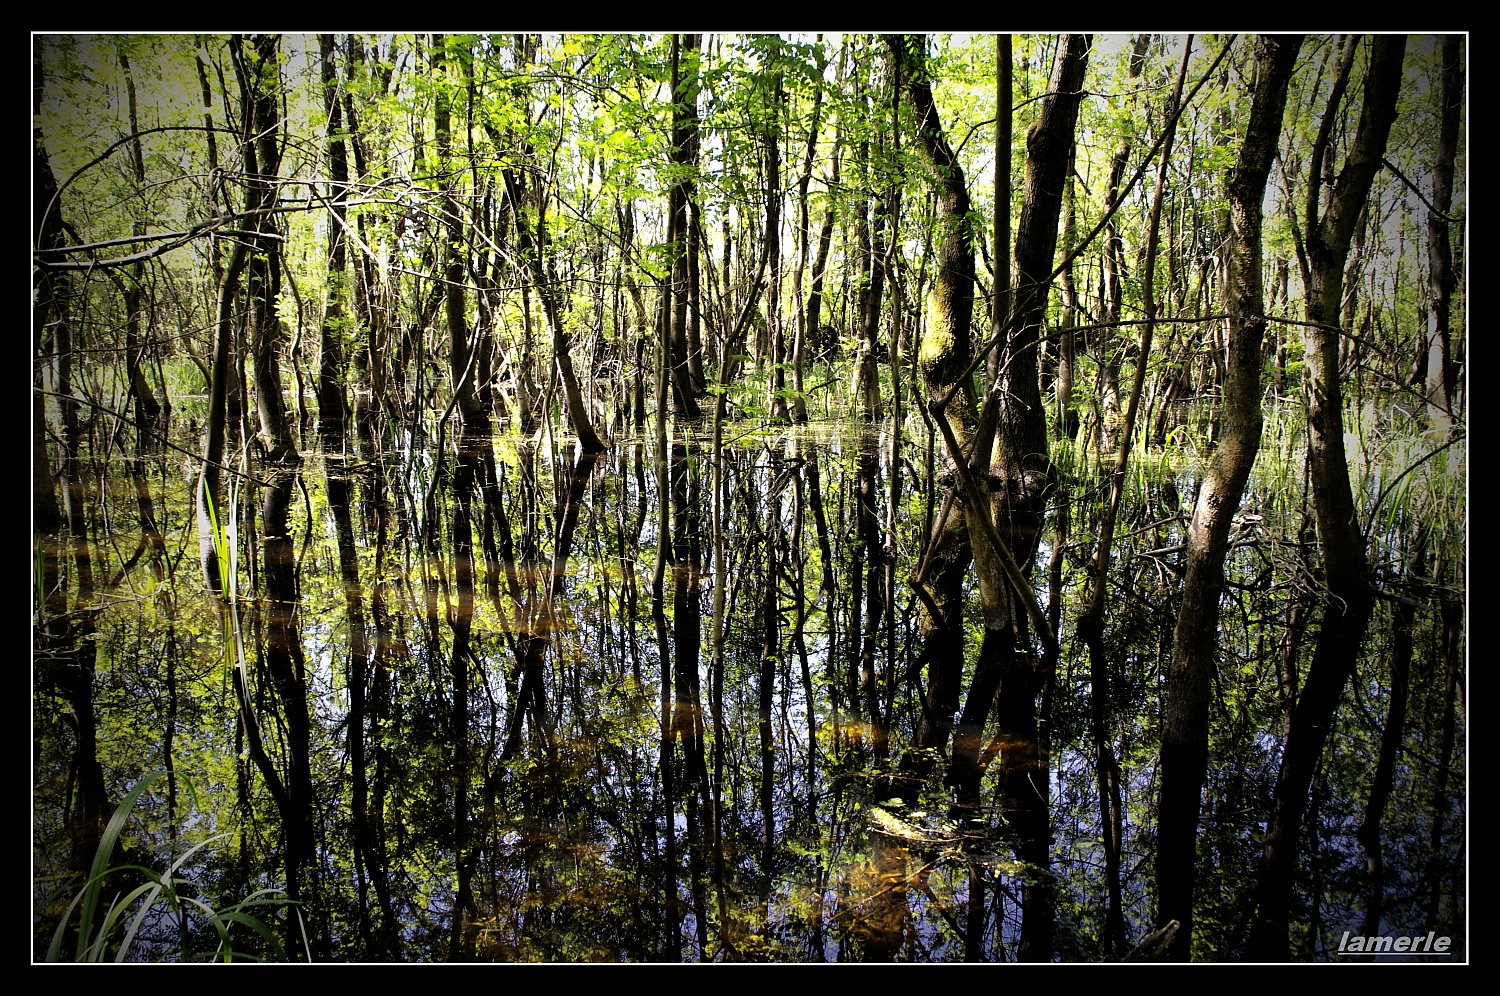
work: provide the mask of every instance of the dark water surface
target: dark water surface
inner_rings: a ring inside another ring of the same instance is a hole
[[[221,557],[235,597],[219,600],[206,589],[191,498],[197,463],[171,448],[128,461],[100,423],[77,476],[89,524],[86,540],[53,552],[64,596],[36,607],[33,788],[35,957],[42,958],[94,852],[85,811],[110,811],[143,776],[167,770],[136,802],[117,850],[100,907],[187,855],[176,872],[180,906],[154,896],[124,957],[145,960],[223,956],[209,910],[253,913],[290,958],[324,960],[609,960],[933,961],[1096,960],[1120,956],[1154,928],[1153,870],[1159,718],[1196,472],[1190,451],[1146,457],[1123,507],[1109,594],[1107,735],[1121,766],[1123,947],[1111,943],[1087,652],[1072,630],[1099,500],[1096,468],[1064,466],[1070,532],[1045,531],[1030,575],[1063,640],[1055,670],[1032,650],[1017,658],[1038,691],[988,714],[978,805],[957,806],[951,741],[925,759],[911,749],[931,684],[913,577],[944,495],[914,418],[893,463],[890,425],[726,426],[718,499],[707,427],[678,427],[668,454],[622,429],[606,454],[584,457],[566,435],[489,433],[419,437],[375,418],[348,439],[323,439],[295,469],[245,463]],[[1372,558],[1386,591],[1314,782],[1292,908],[1291,949],[1300,960],[1334,959],[1342,933],[1451,934],[1453,956],[1466,957],[1465,772],[1460,623],[1450,618],[1463,593],[1432,541],[1414,562],[1411,523],[1384,506],[1372,516]],[[1301,457],[1284,457],[1253,480],[1229,565],[1198,852],[1196,957],[1232,960],[1242,951],[1288,711],[1322,611]],[[1412,657],[1403,737],[1381,826],[1378,930],[1365,930],[1375,872],[1359,840],[1402,646]],[[276,949],[247,923],[223,921],[236,954],[273,957]],[[966,651],[972,661],[983,629],[974,590]],[[105,945],[114,958],[125,922]]]

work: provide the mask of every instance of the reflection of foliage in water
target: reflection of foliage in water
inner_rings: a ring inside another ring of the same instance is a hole
[[[830,957],[963,958],[971,867],[988,883],[984,949],[994,958],[1017,944],[1022,886],[1040,876],[1057,880],[1056,949],[1069,957],[1096,958],[1101,902],[1098,814],[1089,753],[1087,671],[1067,644],[1051,700],[1053,850],[1050,870],[1030,869],[1011,852],[1001,811],[970,827],[954,820],[937,779],[908,804],[889,797],[867,751],[868,731],[847,704],[836,718],[829,695],[849,665],[848,604],[822,605],[807,624],[819,733],[814,782],[807,782],[806,704],[793,652],[778,663],[774,716],[776,748],[772,865],[767,879],[757,800],[756,717],[765,517],[771,480],[762,447],[727,453],[733,501],[758,528],[731,527],[721,826],[724,876],[715,871],[708,786],[695,784],[681,747],[673,753],[676,871],[663,865],[666,830],[657,703],[660,666],[643,598],[629,616],[629,570],[650,561],[653,532],[631,538],[639,495],[627,452],[593,476],[568,565],[567,597],[553,608],[545,690],[554,712],[554,747],[530,734],[519,757],[497,760],[519,687],[512,647],[524,609],[511,602],[502,579],[499,609],[481,590],[473,622],[474,705],[466,732],[451,730],[447,671],[451,601],[440,589],[433,617],[423,580],[452,572],[451,563],[425,564],[396,530],[379,553],[369,516],[360,528],[360,571],[371,577],[380,558],[385,676],[372,682],[368,746],[385,869],[353,854],[346,731],[348,638],[320,474],[306,474],[314,532],[303,547],[306,517],[292,527],[302,558],[301,629],[313,682],[317,910],[338,957],[446,957],[459,860],[472,860],[473,898],[461,944],[475,958],[508,960],[655,960],[668,950],[663,933],[675,921],[691,958],[698,915],[709,919],[707,956],[789,961]],[[181,848],[213,832],[229,835],[191,866],[198,894],[223,900],[279,881],[277,817],[241,753],[213,607],[178,574],[157,588],[111,600],[99,618],[101,744],[111,772],[161,754],[151,733],[172,709],[177,732],[176,765],[205,791],[169,814],[156,794],[143,799],[129,833],[157,851],[176,820]],[[1244,897],[1253,885],[1259,830],[1274,773],[1289,612],[1311,594],[1289,527],[1271,515],[1245,519],[1244,544],[1232,559],[1200,855],[1206,904],[1198,945],[1230,953],[1244,938]],[[1173,616],[1173,556],[1157,552],[1181,537],[1170,488],[1150,483],[1134,498],[1115,576],[1110,703],[1125,780],[1125,910],[1133,935],[1150,925],[1156,692]],[[1316,957],[1314,903],[1323,937],[1363,909],[1361,861],[1354,835],[1378,742],[1387,678],[1374,663],[1349,701],[1319,775],[1297,948]],[[1408,736],[1387,827],[1390,860],[1410,870],[1392,882],[1387,916],[1416,927],[1461,869],[1449,844],[1432,866],[1427,788],[1440,737],[1439,656],[1419,651]],[[518,592],[541,591],[548,579],[549,461],[536,461],[536,477],[506,473],[497,500],[531,519],[536,568],[517,567]],[[854,452],[835,434],[821,454],[836,569],[850,556],[847,501]],[[53,837],[67,770],[67,736],[39,737],[38,843]],[[478,764],[466,780],[472,811],[467,854],[455,854],[453,737],[467,736]],[[359,880],[386,874],[396,939],[381,934],[381,912],[359,901]],[[910,686],[896,696],[892,757],[898,756],[921,704]],[[702,792],[697,840],[687,838],[684,792]],[[1425,614],[1414,636],[1418,648],[1435,648],[1442,625]],[[1384,661],[1391,619],[1384,613],[1367,660]],[[819,558],[804,546],[805,589],[819,589]],[[166,662],[175,668],[176,702],[162,697]],[[1084,552],[1070,546],[1065,577],[1073,580]],[[356,489],[357,510],[373,503],[369,478]],[[181,541],[184,523],[167,520],[168,548]],[[706,750],[719,734],[705,701]],[[256,707],[273,717],[277,706],[260,687]],[[247,634],[261,632],[255,612],[247,614]],[[146,925],[142,951],[157,949]],[[253,642],[248,667],[262,666]]]

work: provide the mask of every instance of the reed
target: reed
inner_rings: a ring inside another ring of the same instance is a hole
[[[277,888],[260,889],[233,906],[218,911],[200,900],[180,894],[179,888],[192,882],[179,874],[185,865],[206,848],[231,836],[227,833],[216,834],[183,852],[162,873],[138,864],[110,865],[114,849],[132,809],[150,786],[167,775],[165,771],[155,771],[139,780],[117,806],[98,845],[87,880],[68,906],[56,928],[46,957],[49,962],[61,961],[68,928],[78,910],[76,946],[72,962],[125,962],[133,948],[140,928],[152,910],[164,901],[173,914],[184,917],[186,906],[196,907],[207,919],[219,939],[218,947],[206,956],[209,961],[263,960],[254,955],[235,949],[230,933],[232,925],[241,924],[263,939],[275,960],[286,960],[285,952],[265,923],[250,911],[294,905],[290,900],[271,898],[284,891]],[[146,880],[124,894],[116,891],[101,914],[105,881],[126,871],[143,874]],[[122,926],[124,932],[109,958],[112,938]],[[194,960],[187,949],[178,952],[181,961]]]

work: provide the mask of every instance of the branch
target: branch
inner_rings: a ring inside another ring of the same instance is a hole
[[[1381,158],[1381,165],[1388,169],[1410,189],[1421,201],[1433,215],[1450,223],[1458,224],[1460,219],[1448,215],[1435,208],[1414,182],[1409,179],[1387,158]]]
[[[200,453],[190,451],[171,443],[161,431],[142,425],[114,410],[91,400],[73,395],[60,393],[37,388],[38,393],[76,403],[80,403],[109,414],[138,430],[145,432],[156,438],[161,444],[197,460],[251,481],[264,487],[271,487],[270,483],[245,472],[240,471],[225,464],[208,460]]]
[[[1103,216],[1096,225],[1054,269],[1049,277],[1027,289],[1027,299],[1012,303],[1011,316],[1002,324],[998,325],[967,367],[956,379],[947,392],[928,407],[936,414],[942,413],[962,386],[996,346],[1009,334],[1025,312],[1029,299],[1035,296],[1040,288],[1047,287],[1091,244],[1125,202],[1129,193],[1144,175],[1146,170],[1173,130],[1179,117],[1190,105],[1197,93],[1212,77],[1232,46],[1235,37],[1231,35],[1211,66],[1183,100],[1164,125],[1162,133],[1142,161],[1114,205]]]

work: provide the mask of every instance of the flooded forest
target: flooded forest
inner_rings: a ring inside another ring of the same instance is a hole
[[[1466,479],[1466,35],[771,35],[615,34],[33,35],[31,804],[33,961],[511,961],[708,962],[1467,961]]]

